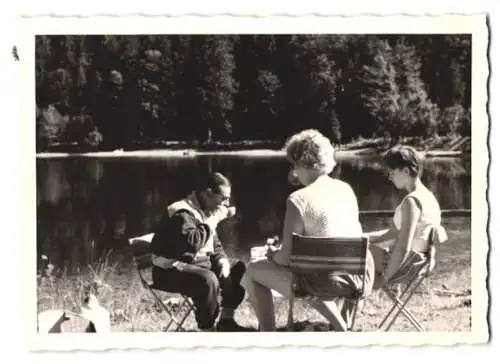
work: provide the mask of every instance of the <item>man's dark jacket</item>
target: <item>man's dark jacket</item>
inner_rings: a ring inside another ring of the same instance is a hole
[[[192,212],[187,209],[179,209],[171,217],[167,211],[162,218],[155,232],[153,239],[151,243],[152,253],[159,256],[209,268],[220,259],[227,257],[220,242],[215,232],[214,239],[214,252],[208,255],[196,256],[199,250],[205,246],[210,236],[210,227],[206,224],[198,220]]]

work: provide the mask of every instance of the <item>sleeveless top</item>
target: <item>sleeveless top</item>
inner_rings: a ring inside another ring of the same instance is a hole
[[[344,182],[325,175],[320,177],[313,183],[294,192],[290,195],[290,199],[297,207],[302,218],[305,230],[304,234],[308,236],[331,237],[339,236],[346,237],[360,236],[362,233],[362,229],[359,219],[359,215],[357,199],[350,185]]]
[[[402,206],[405,200],[411,197],[415,199],[420,211],[420,215],[418,220],[412,245],[412,250],[423,253],[428,250],[428,235],[432,227],[438,228],[438,233],[441,233],[441,210],[438,202],[434,195],[430,190],[420,183],[415,190],[404,197],[401,202],[396,208],[394,213],[393,220],[395,227],[399,230],[401,229],[402,219]]]

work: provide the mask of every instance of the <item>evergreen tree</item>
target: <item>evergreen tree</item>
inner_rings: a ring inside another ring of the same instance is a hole
[[[375,45],[376,49],[372,64],[363,66],[359,78],[364,84],[361,93],[365,105],[369,112],[376,127],[376,134],[380,136],[397,137],[401,136],[404,125],[400,125],[400,92],[397,83],[397,76],[393,61],[393,56],[391,48],[387,41],[378,40]]]
[[[420,60],[413,47],[407,44],[403,37],[396,45],[393,50],[394,60],[394,65],[398,76],[396,78],[400,95],[399,104],[400,112],[399,129],[406,135],[425,137],[429,137],[437,132],[437,120],[439,109],[428,97],[423,83],[420,76]]]

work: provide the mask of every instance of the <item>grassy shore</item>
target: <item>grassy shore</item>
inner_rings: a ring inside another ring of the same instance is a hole
[[[94,273],[84,272],[71,278],[66,276],[39,279],[38,290],[39,310],[66,308],[72,311],[77,311],[81,296],[83,282],[94,274],[111,287],[111,291],[105,288],[99,296],[101,304],[111,312],[112,330],[116,332],[148,332],[163,331],[168,321],[165,316],[155,304],[151,296],[141,285],[137,275],[130,265],[129,260],[125,259],[122,263],[112,264],[108,259],[94,267]],[[428,281],[424,282],[407,306],[416,316],[428,331],[469,331],[471,327],[471,259],[470,231],[449,231],[449,242],[438,247],[438,266]],[[390,301],[378,292],[374,292],[366,301],[363,309],[357,316],[355,330],[374,331],[389,308]],[[295,316],[298,331],[307,322],[314,323],[317,330],[326,328],[326,321],[319,315],[299,300],[296,305]],[[257,322],[249,303],[245,301],[236,312],[236,319],[241,325],[256,328]],[[286,325],[288,305],[286,300],[276,296],[275,301],[278,326],[282,328]],[[414,330],[401,314],[392,329],[400,332]],[[196,325],[192,314],[186,322],[186,329],[195,330]],[[165,299],[169,298],[168,304],[176,308],[175,296],[166,295]]]

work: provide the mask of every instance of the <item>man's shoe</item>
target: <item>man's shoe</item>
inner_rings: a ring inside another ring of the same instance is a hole
[[[220,320],[219,321],[216,327],[217,331],[226,332],[251,331],[255,331],[254,329],[241,326],[236,323],[234,319],[225,318]]]

